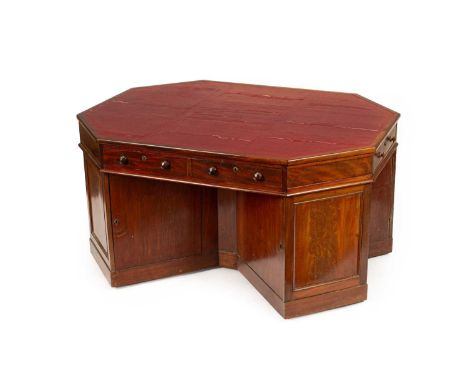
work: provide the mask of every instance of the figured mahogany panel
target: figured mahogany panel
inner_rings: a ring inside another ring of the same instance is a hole
[[[348,194],[295,203],[294,208],[294,246],[293,289],[295,290],[333,281],[349,278],[358,275],[361,219],[361,193]]]
[[[117,270],[166,261],[172,259],[201,255],[203,231],[202,218],[202,207],[204,202],[216,204],[215,195],[211,194],[211,200],[203,200],[203,188],[195,186],[115,175],[110,175],[110,191],[112,210],[113,233],[115,265]]]
[[[288,189],[309,185],[341,180],[361,176],[370,175],[372,171],[372,160],[370,156],[361,156],[359,157],[336,161],[338,160],[320,162],[309,164],[305,164],[287,167],[287,179]]]
[[[395,170],[396,158],[396,150],[385,165],[374,181],[372,188],[371,201],[370,224],[370,232],[369,257],[372,257],[385,254],[392,251],[393,212],[394,198]]]
[[[190,82],[130,89],[78,115],[79,119],[89,128],[100,141],[124,142],[232,155],[269,160],[290,160],[358,150],[375,146],[376,141],[392,126],[399,117],[398,113],[355,94],[217,82],[205,81]]]
[[[284,198],[275,196],[247,193],[238,193],[237,218],[238,250],[240,261],[249,266],[279,297],[284,298],[284,240],[283,236],[284,212]]]
[[[109,256],[108,251],[108,245],[106,221],[105,204],[103,192],[103,182],[101,173],[94,163],[85,156],[84,158],[85,166],[85,171],[87,186],[88,200],[91,234],[93,238],[101,248],[101,252],[106,256],[108,261]]]

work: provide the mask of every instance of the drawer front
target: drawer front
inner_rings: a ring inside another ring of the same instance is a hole
[[[375,170],[388,154],[391,149],[396,145],[397,133],[397,124],[390,129],[390,130],[378,146],[374,155],[373,164],[373,170]]]
[[[282,170],[280,166],[272,166],[256,165],[248,163],[231,161],[216,161],[192,159],[191,168],[191,173],[192,177],[206,183],[228,187],[245,188],[256,190],[274,191],[278,192],[282,191]]]
[[[136,148],[130,148],[127,146],[111,145],[105,145],[103,148],[103,166],[105,171],[116,172],[126,174],[150,176],[171,178],[174,177],[187,177],[187,159],[175,156],[161,151]]]
[[[323,183],[338,181],[346,179],[369,175],[371,174],[372,164],[372,159],[368,156],[357,158],[338,161],[328,161],[324,163],[309,164],[293,166],[289,167],[287,177],[288,189],[291,189]]]

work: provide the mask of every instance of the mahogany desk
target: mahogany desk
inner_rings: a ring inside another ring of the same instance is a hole
[[[389,253],[392,248],[392,225],[396,146],[396,124],[400,114],[355,94],[204,81],[191,82],[130,89],[78,115],[81,146],[84,156],[91,234],[91,251],[112,286],[121,286],[186,272],[219,266],[238,269],[284,318],[292,317],[363,301],[367,295],[366,271],[368,257]]]

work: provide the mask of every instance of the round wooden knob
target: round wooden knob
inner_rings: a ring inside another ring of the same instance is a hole
[[[216,176],[218,173],[218,171],[216,167],[213,166],[208,169],[208,174],[212,176]]]
[[[385,155],[384,152],[379,152],[375,154],[378,158],[381,158]]]
[[[254,181],[259,182],[259,181],[263,181],[264,179],[264,177],[262,173],[258,172],[256,172],[253,176]]]
[[[129,164],[128,163],[128,157],[124,155],[121,155],[119,159],[120,164],[125,165]]]
[[[171,165],[170,161],[165,160],[161,162],[161,168],[165,170],[166,170],[170,169]]]

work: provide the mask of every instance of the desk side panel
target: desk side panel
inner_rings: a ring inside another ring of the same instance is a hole
[[[239,261],[243,267],[247,267],[280,298],[284,299],[284,208],[285,198],[282,197],[249,193],[238,193],[237,200],[237,234]],[[239,267],[242,273],[243,268]]]
[[[90,248],[92,253],[106,277],[110,281],[110,273],[114,269],[113,254],[112,227],[110,221],[109,187],[107,174],[103,174],[100,170],[99,151],[93,144],[92,137],[88,134],[84,130],[80,129],[81,141],[80,145],[83,151],[86,190],[87,194],[88,210],[90,233]]]

